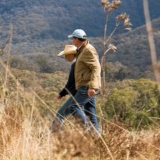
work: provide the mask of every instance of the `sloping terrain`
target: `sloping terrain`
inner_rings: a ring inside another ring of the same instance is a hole
[[[11,23],[13,26],[13,44],[21,43],[23,46],[26,42],[30,44],[29,48],[33,48],[39,44],[53,43],[56,40],[66,40],[68,35],[76,28],[80,28],[84,29],[89,37],[99,37],[103,36],[103,31],[105,20],[105,13],[101,5],[101,1],[93,0],[84,0],[78,1],[72,0],[68,1],[62,0],[57,1],[53,0],[44,0],[46,1],[38,0],[30,0],[26,1],[20,0],[12,0],[8,1],[2,0],[0,2],[0,38],[3,39],[9,32]],[[122,4],[111,16],[108,27],[108,33],[114,28],[115,24],[115,18],[118,14],[125,13],[129,15],[133,25],[133,29],[142,25],[144,25],[144,21],[142,0],[138,1],[129,0],[122,0]],[[149,0],[151,16],[152,19],[160,16],[159,10],[160,6],[160,1]]]

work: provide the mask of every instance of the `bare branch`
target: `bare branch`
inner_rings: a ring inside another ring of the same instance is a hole
[[[150,46],[151,59],[154,73],[158,86],[159,92],[160,90],[160,77],[159,73],[157,60],[156,51],[154,40],[152,25],[150,18],[149,10],[148,1],[149,0],[143,0],[144,9],[144,13],[146,22],[146,28],[148,35],[149,46]]]

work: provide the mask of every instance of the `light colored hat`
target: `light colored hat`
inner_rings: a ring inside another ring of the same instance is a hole
[[[76,29],[72,34],[68,36],[68,38],[72,38],[75,37],[83,39],[86,39],[87,36],[85,32],[81,29]]]
[[[77,48],[73,45],[65,45],[65,49],[58,54],[57,56],[67,55],[72,54],[76,54],[76,50]]]

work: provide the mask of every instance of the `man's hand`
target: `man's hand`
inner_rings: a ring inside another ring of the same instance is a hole
[[[59,95],[57,95],[56,99],[60,99],[63,98]]]
[[[88,96],[91,97],[95,96],[96,94],[95,89],[89,88],[88,91]]]

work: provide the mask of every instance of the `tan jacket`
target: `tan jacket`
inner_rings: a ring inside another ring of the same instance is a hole
[[[101,74],[101,68],[99,60],[99,58],[98,54],[93,46],[88,43],[87,44],[82,46],[77,52],[76,64],[75,65],[75,83],[76,89],[80,88],[82,86],[88,86],[89,88],[100,89],[101,85],[101,77],[100,72]]]

